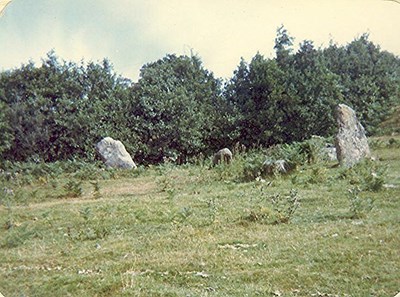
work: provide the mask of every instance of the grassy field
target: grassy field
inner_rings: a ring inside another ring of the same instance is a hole
[[[349,171],[338,167],[333,163],[320,163],[302,166],[291,175],[244,181],[240,177],[245,158],[239,155],[231,165],[209,169],[208,163],[180,166],[166,165],[138,169],[133,172],[107,171],[83,166],[69,173],[51,174],[39,169],[30,175],[3,172],[0,207],[0,291],[5,297],[20,296],[395,296],[400,290],[400,137],[374,139],[372,148],[379,161],[367,162]]]

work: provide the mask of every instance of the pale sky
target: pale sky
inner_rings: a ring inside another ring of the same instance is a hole
[[[214,73],[216,77],[228,78],[232,76],[242,57],[248,62],[258,52],[269,58],[274,56],[274,42],[277,28],[283,24],[295,41],[296,46],[305,39],[314,41],[315,46],[329,46],[330,39],[339,44],[347,44],[364,33],[370,33],[370,40],[377,44],[383,49],[400,56],[400,3],[386,0],[113,0],[13,0],[4,10],[0,19],[0,70],[12,69],[31,60],[40,65],[40,59],[45,57],[47,52],[54,49],[57,55],[65,60],[78,62],[81,60],[98,62],[107,57],[112,63],[116,72],[135,81],[138,79],[140,69],[144,64],[158,60],[168,54],[197,54],[202,60],[205,67]]]

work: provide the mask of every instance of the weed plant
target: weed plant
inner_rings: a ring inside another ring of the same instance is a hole
[[[243,166],[241,179],[244,181],[253,181],[257,178],[259,177],[263,177],[265,175],[263,165],[266,159],[266,156],[265,151],[261,150],[253,150],[248,153],[246,157],[243,161]]]
[[[176,188],[173,179],[167,175],[163,176],[161,176],[158,180],[158,182],[160,186],[160,191],[166,193],[169,200],[172,200],[174,197],[176,193]]]
[[[340,172],[340,177],[347,180],[352,185],[358,186],[362,191],[367,191],[378,192],[382,190],[384,184],[387,177],[387,166],[383,165],[378,161],[372,161],[367,159],[363,161],[350,168],[344,169]]]
[[[93,181],[91,182],[90,182],[93,187],[93,196],[96,200],[97,199],[101,198],[101,194],[99,181]]]
[[[65,192],[65,196],[68,197],[73,197],[73,198],[82,196],[83,192],[82,185],[82,181],[78,181],[73,179],[71,179],[67,181],[67,182],[64,186]]]
[[[291,219],[293,219],[294,215],[300,204],[300,199],[297,191],[293,189],[289,191],[289,193],[277,193],[270,195],[269,193],[267,196],[261,187],[260,196],[260,203],[254,205],[254,207],[249,214],[243,217],[243,220],[253,222],[257,222],[265,224],[273,224],[289,223]]]
[[[348,198],[350,206],[349,207],[351,218],[356,219],[365,218],[365,217],[372,209],[374,205],[374,200],[371,198],[367,198],[361,197],[362,191],[359,187],[354,187],[348,190]]]
[[[3,191],[1,192],[0,199],[0,205],[4,206],[6,210],[6,220],[4,224],[4,228],[8,230],[14,226],[14,222],[12,205],[14,196],[15,195],[13,190],[8,188],[3,188]]]

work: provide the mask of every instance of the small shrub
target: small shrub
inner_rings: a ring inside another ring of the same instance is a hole
[[[100,186],[98,181],[94,181],[90,182],[93,187],[94,187],[93,192],[93,196],[96,200],[97,199],[101,198]]]
[[[65,189],[66,193],[65,195],[69,197],[77,197],[82,196],[83,192],[82,185],[82,181],[76,181],[72,179],[70,179],[64,186],[64,191]]]
[[[92,215],[92,211],[90,207],[84,207],[86,208],[82,208],[79,212],[82,217],[83,218],[85,222],[89,222],[88,221]]]
[[[289,223],[293,217],[300,204],[300,199],[297,191],[293,189],[288,193],[283,195],[279,193],[264,197],[262,197],[262,202],[267,204],[265,205],[256,205],[250,212],[247,216],[242,217],[243,220],[252,222],[256,222],[266,224],[274,224]]]
[[[14,227],[15,223],[12,204],[15,197],[14,191],[12,189],[5,187],[1,193],[0,191],[0,205],[4,205],[7,211],[7,217],[4,226],[5,229],[10,229]]]
[[[400,140],[392,137],[386,140],[384,139],[369,139],[368,143],[369,143],[370,148],[375,149],[394,148],[400,148]]]
[[[354,187],[348,190],[348,198],[349,204],[350,202],[349,208],[351,215],[352,218],[357,219],[364,217],[365,217],[366,213],[370,212],[372,210],[373,206],[374,200],[370,198],[364,198],[360,197],[361,192],[362,192],[360,188],[358,187]]]
[[[79,212],[80,215],[83,219],[83,223],[77,225],[73,227],[68,227],[67,234],[70,240],[77,241],[82,241],[103,239],[111,233],[111,227],[104,225],[104,217],[99,217],[94,213],[90,207],[82,207]]]
[[[304,182],[310,184],[318,184],[326,182],[328,178],[327,171],[328,170],[324,167],[320,166],[315,166],[310,169],[309,174],[306,174]]]
[[[278,221],[277,220],[277,213],[276,213],[268,207],[258,206],[255,210],[251,210],[249,214],[246,216],[242,218],[247,221],[260,223],[267,224],[273,224]]]
[[[208,168],[213,171],[214,174],[210,175],[212,180],[227,181],[236,181],[243,180],[243,169],[246,165],[247,160],[245,159],[248,157],[240,153],[236,153],[233,157],[232,161],[228,165],[224,162],[219,162],[221,163],[214,165],[216,166],[210,165]],[[209,158],[205,163],[212,164],[212,160]]]
[[[278,216],[277,217],[276,223],[288,223],[298,208],[300,204],[300,199],[296,190],[292,189],[290,192],[284,195],[278,194],[271,196],[271,200],[273,207],[273,209]]]
[[[193,209],[190,207],[183,207],[179,213],[178,214],[178,218],[181,222],[187,220],[193,213]]]
[[[168,197],[169,200],[173,199],[175,195],[176,191],[174,180],[170,178],[167,176],[163,176],[158,179],[158,184],[159,182],[161,192],[163,192],[167,193]]]
[[[58,186],[58,182],[59,184],[58,179],[53,178],[53,179],[50,180],[50,184],[53,189],[56,189]]]
[[[295,142],[291,144],[287,144],[277,145],[272,147],[267,150],[267,154],[270,159],[275,160],[284,160],[294,165],[299,166],[307,162],[306,156],[303,154],[300,143]]]
[[[22,226],[19,226],[15,228],[9,228],[9,230],[4,239],[2,239],[0,246],[4,248],[15,248],[22,245],[33,238],[41,238],[43,237],[41,233],[37,231],[33,228],[28,226],[27,224],[23,224]]]
[[[369,147],[373,149],[377,149],[384,148],[385,146],[385,144],[383,140],[377,139],[369,139],[368,141]]]
[[[344,179],[348,180],[351,185],[357,186],[363,191],[367,191],[378,192],[382,190],[384,185],[387,174],[387,168],[383,166],[378,162],[369,160],[365,160],[361,162],[350,168],[345,169],[341,172],[339,176]]]
[[[264,164],[266,158],[264,153],[261,151],[255,151],[248,153],[248,154],[244,160],[244,163],[241,176],[243,181],[252,181],[259,177],[263,176],[264,174],[263,164]]]
[[[241,169],[243,164],[239,164],[236,159],[235,161],[234,161],[230,164],[219,164],[213,168],[213,169],[215,173],[214,178],[215,180],[224,181],[232,181],[238,179],[238,176],[240,176]]]
[[[400,140],[396,140],[395,138],[390,138],[388,141],[388,147],[391,148],[400,148]]]
[[[83,162],[79,163],[80,167],[76,168],[76,171],[73,172],[73,176],[78,179],[83,180],[85,180],[96,179],[99,175],[100,168],[94,163],[88,163]]]
[[[207,202],[208,216],[209,214],[210,223],[216,222],[215,221],[218,211],[218,206],[216,201],[214,197],[213,199],[212,199],[208,201]]]

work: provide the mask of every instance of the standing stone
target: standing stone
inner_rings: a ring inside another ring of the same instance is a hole
[[[122,143],[120,141],[112,139],[111,137],[106,137],[97,143],[96,148],[97,151],[107,167],[116,168],[131,169],[136,168],[136,165]]]
[[[329,161],[338,161],[337,156],[337,152],[336,147],[334,147],[334,146],[330,144],[323,148],[322,152],[324,160]]]
[[[214,155],[213,162],[213,166],[214,166],[223,162],[229,165],[232,159],[232,152],[227,148],[225,148],[220,150]]]
[[[370,151],[364,128],[359,122],[353,109],[343,104],[339,104],[337,108],[336,118],[339,128],[339,130],[335,140],[337,158],[341,166],[350,167],[354,165],[363,159],[370,156]]]
[[[294,169],[295,169],[295,167],[285,160],[281,159],[279,160],[275,160],[267,159],[263,164],[263,170],[267,175],[271,175],[284,174],[288,173]]]

